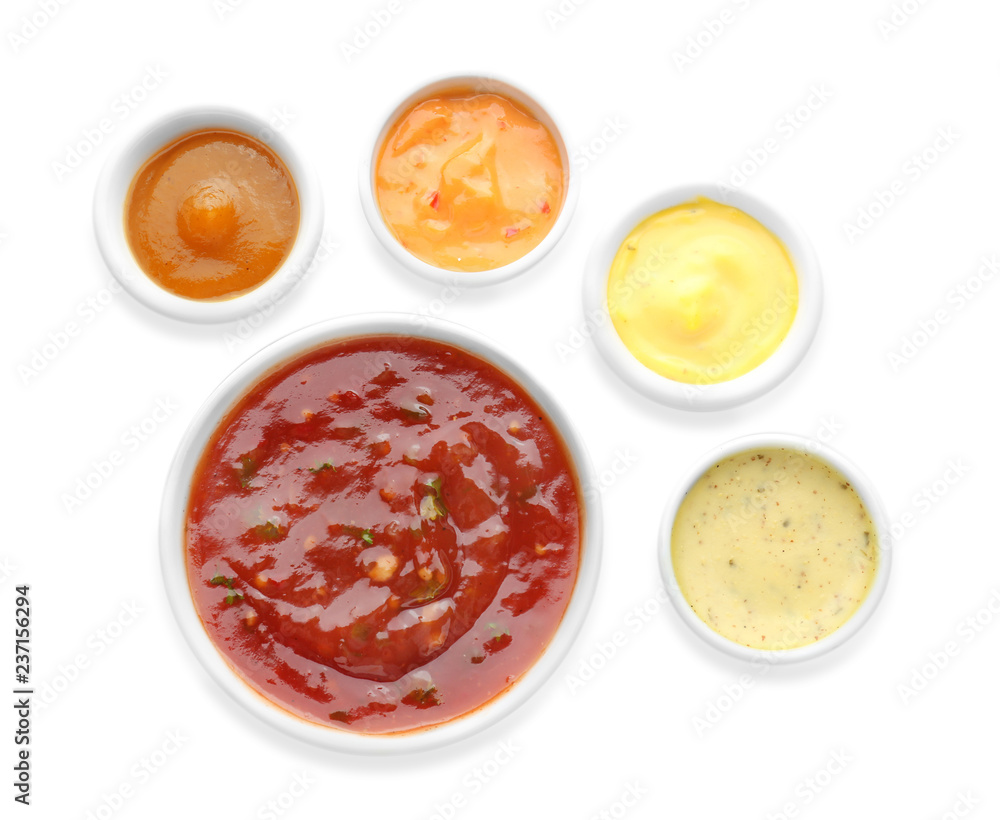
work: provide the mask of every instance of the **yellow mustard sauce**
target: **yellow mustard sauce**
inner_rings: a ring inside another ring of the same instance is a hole
[[[730,380],[751,371],[775,352],[790,330],[798,307],[798,280],[790,256],[781,241],[759,222],[741,210],[702,197],[652,215],[635,227],[618,249],[609,274],[607,297],[611,321],[627,349],[645,366],[664,377],[688,384],[712,384]]]
[[[744,452],[728,458],[708,469],[685,495],[674,520],[671,541],[672,564],[679,588],[696,614],[717,633],[737,643],[756,649],[789,649],[814,643],[838,629],[855,613],[871,589],[879,560],[879,546],[871,515],[853,487],[842,474],[817,457],[795,449],[767,448]]]

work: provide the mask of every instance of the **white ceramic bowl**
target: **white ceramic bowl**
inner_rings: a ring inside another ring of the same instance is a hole
[[[678,409],[717,410],[728,408],[757,398],[777,385],[789,375],[805,355],[816,333],[822,308],[822,284],[819,264],[811,244],[798,226],[765,202],[744,192],[711,184],[688,184],[666,190],[633,207],[596,241],[589,256],[584,281],[584,303],[587,316],[604,316],[594,333],[599,350],[614,371],[635,389],[654,400]],[[728,381],[702,385],[682,383],[665,377],[648,368],[632,355],[616,331],[609,315],[607,289],[611,265],[623,241],[640,222],[658,212],[693,200],[701,196],[737,208],[753,217],[782,241],[790,255],[798,278],[799,302],[795,318],[786,338],[769,358],[748,373]]]
[[[160,526],[161,561],[168,598],[185,639],[207,672],[233,699],[266,723],[299,739],[333,750],[356,753],[413,752],[460,740],[500,720],[526,701],[556,670],[580,630],[596,588],[600,560],[602,525],[599,502],[584,496],[583,488],[596,485],[592,467],[582,438],[542,383],[491,341],[459,325],[439,320],[425,320],[406,314],[370,314],[341,318],[316,324],[279,339],[250,358],[226,378],[197,413],[183,439],[170,470],[163,499]],[[194,607],[186,570],[184,530],[191,478],[209,439],[229,408],[270,369],[328,341],[376,334],[396,334],[436,340],[459,347],[489,361],[513,377],[545,411],[562,436],[576,471],[584,512],[581,563],[571,600],[557,631],[544,653],[510,689],[475,711],[428,729],[388,735],[367,735],[316,724],[296,716],[263,697],[237,676],[209,637]]]
[[[474,287],[499,283],[520,275],[540,261],[555,245],[563,235],[574,210],[578,191],[577,175],[572,170],[570,156],[561,131],[548,108],[513,84],[492,76],[471,73],[446,77],[424,84],[408,95],[386,115],[374,137],[366,146],[359,168],[359,188],[364,214],[373,232],[394,259],[414,273],[437,283]],[[390,129],[404,112],[414,105],[437,94],[465,88],[476,93],[494,93],[507,97],[545,126],[556,141],[565,173],[566,187],[562,207],[549,232],[538,245],[522,257],[508,264],[490,270],[470,272],[444,269],[423,261],[405,249],[386,225],[376,200],[374,185],[374,169],[379,152]]]
[[[683,621],[707,643],[740,659],[770,663],[784,663],[814,658],[844,643],[864,625],[880,602],[887,584],[890,570],[892,547],[890,529],[884,507],[872,484],[856,466],[834,450],[813,439],[789,434],[763,433],[734,439],[705,454],[688,471],[665,509],[659,534],[658,555],[661,574],[671,601]],[[795,648],[764,650],[751,648],[726,638],[709,627],[695,612],[680,589],[673,567],[671,542],[675,517],[682,502],[691,488],[709,468],[729,457],[758,448],[784,448],[805,453],[826,463],[847,478],[870,513],[879,546],[879,561],[871,588],[856,612],[840,627],[814,643]]]
[[[94,204],[94,222],[98,245],[108,267],[126,291],[148,307],[169,317],[194,322],[218,322],[233,321],[251,313],[277,304],[306,273],[319,244],[323,223],[323,206],[320,186],[317,178],[300,153],[284,135],[273,130],[266,121],[248,113],[223,107],[199,107],[175,111],[155,121],[114,152],[105,165],[96,188]],[[206,301],[185,298],[165,290],[144,273],[130,250],[125,231],[125,201],[132,182],[140,167],[159,150],[183,135],[208,128],[235,130],[255,138],[267,145],[284,161],[296,185],[300,206],[300,223],[296,238],[289,254],[277,271],[254,290],[229,299]]]

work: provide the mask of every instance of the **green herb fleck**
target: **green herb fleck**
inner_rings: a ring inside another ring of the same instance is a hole
[[[401,406],[400,409],[404,417],[409,420],[419,422],[427,421],[430,417],[430,411],[422,406],[418,405],[414,408]]]
[[[371,636],[371,625],[365,622],[358,622],[351,628],[351,637],[356,640],[362,642],[367,642]]]
[[[260,537],[266,540],[277,540],[285,535],[285,528],[271,520],[259,525],[254,528],[255,533]]]
[[[441,701],[437,693],[437,687],[433,684],[425,688],[417,687],[405,695],[402,699],[402,703],[412,706],[419,709],[425,709],[440,705]]]
[[[424,603],[435,599],[439,594],[445,585],[444,579],[435,573],[430,579],[411,590],[409,594],[412,599],[418,603]]]
[[[373,544],[373,536],[371,530],[366,529],[362,531],[361,537],[362,541],[370,545]]]
[[[438,477],[426,483],[431,492],[423,497],[420,506],[420,515],[424,518],[431,520],[448,515],[448,511],[442,497],[442,479]]]
[[[308,469],[310,473],[317,474],[327,470],[336,471],[338,467],[328,460]]]
[[[230,605],[239,600],[243,600],[244,596],[240,591],[235,589],[234,584],[235,578],[228,578],[218,573],[210,582],[213,586],[225,585],[230,591],[224,600],[226,605]]]
[[[250,487],[253,479],[256,474],[258,466],[255,458],[249,454],[245,454],[239,458],[240,466],[236,468],[236,474],[242,488],[246,489]]]
[[[537,494],[537,485],[533,484],[521,489],[517,494],[517,500],[523,502],[529,500]]]
[[[489,638],[483,643],[483,648],[487,655],[491,655],[507,647],[512,641],[512,636],[508,629],[501,627],[495,623],[488,623],[487,628],[491,634]]]

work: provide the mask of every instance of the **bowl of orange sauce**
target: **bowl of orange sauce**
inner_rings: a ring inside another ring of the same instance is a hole
[[[149,308],[176,319],[199,322],[231,321],[278,303],[306,273],[319,243],[324,215],[318,179],[289,140],[265,121],[245,112],[215,106],[176,111],[151,124],[109,160],[97,184],[94,215],[98,244],[110,270],[128,292]]]
[[[372,230],[390,254],[406,268],[432,281],[472,286],[492,284],[512,278],[534,265],[551,250],[565,231],[575,200],[577,186],[562,133],[546,107],[512,83],[482,75],[469,74],[444,78],[425,84],[402,100],[383,121],[360,165],[359,184],[364,213]]]

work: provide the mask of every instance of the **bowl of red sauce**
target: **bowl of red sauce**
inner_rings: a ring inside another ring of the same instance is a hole
[[[553,248],[566,229],[575,203],[577,182],[562,133],[548,108],[517,85],[492,76],[467,74],[438,79],[420,86],[396,105],[383,119],[359,166],[359,186],[364,213],[372,230],[391,256],[411,271],[433,281],[470,286],[488,285],[514,278],[536,264]]]
[[[579,630],[595,589],[600,554],[600,508],[582,492],[593,480],[584,444],[561,408],[538,380],[486,338],[454,324],[436,320],[418,325],[408,315],[376,314],[336,319],[294,332],[254,355],[221,384],[193,420],[171,468],[162,508],[160,542],[166,589],[181,630],[199,661],[228,694],[262,720],[302,740],[346,752],[411,751],[459,740],[495,722],[524,702],[558,666]]]

